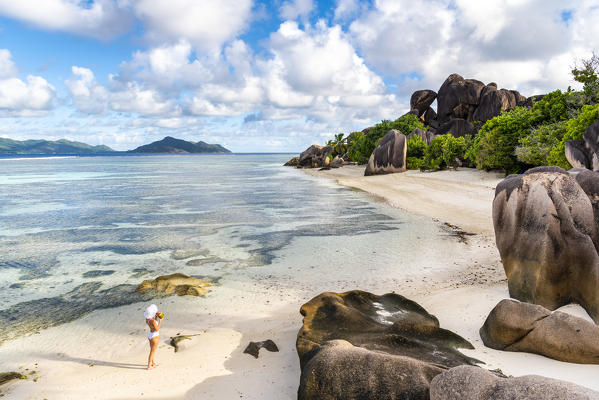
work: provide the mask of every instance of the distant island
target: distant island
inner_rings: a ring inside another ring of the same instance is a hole
[[[77,155],[135,153],[173,153],[177,154],[192,153],[231,153],[231,151],[218,144],[209,144],[202,141],[196,142],[192,142],[178,139],[171,137],[165,137],[164,139],[124,152],[116,151],[109,147],[104,145],[100,145],[94,146],[79,142],[63,139],[55,141],[41,140],[27,140],[21,141],[4,138],[0,138],[0,154],[11,155]]]
[[[0,138],[0,154],[34,154],[38,155],[43,154],[53,155],[58,154],[64,155],[93,154],[113,153],[115,151],[109,147],[104,145],[92,146],[84,143],[63,139],[55,141],[39,140],[31,140],[19,141],[6,138]]]
[[[196,142],[191,142],[167,136],[163,139],[146,145],[141,146],[133,150],[130,150],[129,153],[231,153],[231,151],[218,144],[209,144],[202,141]]]

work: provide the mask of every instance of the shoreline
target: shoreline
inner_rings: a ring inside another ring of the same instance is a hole
[[[105,310],[97,310],[75,321],[12,340],[0,346],[0,372],[13,370],[30,375],[30,379],[11,382],[0,389],[9,398],[69,398],[114,399],[144,398],[155,399],[201,398],[212,399],[296,399],[300,373],[299,362],[295,349],[296,333],[301,326],[300,306],[323,291],[344,291],[358,289],[380,294],[394,291],[417,302],[439,319],[442,328],[450,329],[471,342],[476,349],[459,351],[487,363],[485,369],[501,368],[506,375],[536,374],[569,381],[598,390],[599,365],[570,364],[527,353],[502,352],[484,347],[478,332],[490,310],[503,298],[508,298],[507,284],[492,233],[491,206],[495,183],[504,178],[474,170],[395,174],[363,178],[363,167],[345,167],[335,170],[322,171],[304,170],[315,179],[329,179],[344,187],[354,187],[369,194],[369,201],[378,202],[382,199],[391,206],[407,211],[403,223],[428,225],[425,236],[411,237],[409,232],[390,231],[381,236],[390,242],[401,236],[417,242],[419,252],[409,255],[403,250],[415,247],[414,242],[398,243],[394,253],[376,255],[380,265],[368,265],[369,254],[354,263],[361,268],[348,270],[341,256],[330,250],[359,245],[364,238],[357,236],[305,237],[295,239],[284,252],[278,252],[272,265],[232,271],[204,298],[174,296],[153,300],[166,315],[156,359],[161,365],[152,371],[144,371],[148,347],[145,327],[140,316],[146,304],[138,303]],[[249,341],[260,341],[272,338],[279,348],[278,354],[262,350],[258,359],[242,353]],[[183,343],[184,348],[176,354],[168,344],[169,337],[178,334],[200,334]],[[445,221],[475,234],[463,242],[444,227]],[[580,306],[570,305],[559,309],[589,319]],[[312,254],[305,254],[305,248],[313,249]],[[413,272],[408,266],[419,266]]]

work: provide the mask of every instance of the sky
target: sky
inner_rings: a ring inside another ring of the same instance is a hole
[[[599,0],[368,0],[0,0],[0,137],[15,139],[69,139],[126,150],[169,136],[224,145],[234,152],[300,152],[313,143],[324,143],[336,133],[358,131],[383,119],[395,119],[408,111],[410,94],[417,89],[438,89],[449,74],[455,73],[518,91],[527,96],[576,86],[570,72],[575,63],[599,50]]]

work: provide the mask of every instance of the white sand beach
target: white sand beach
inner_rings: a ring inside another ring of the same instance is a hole
[[[375,196],[364,195],[374,201],[382,199],[391,206],[405,210],[429,230],[409,243],[397,243],[393,250],[379,256],[385,263],[370,265],[368,252],[359,260],[344,260],[343,249],[352,246],[369,247],[360,236],[335,236],[324,241],[318,237],[303,237],[291,243],[288,251],[267,266],[235,271],[222,279],[205,298],[174,296],[154,301],[166,316],[160,335],[161,344],[156,357],[159,367],[150,371],[145,370],[148,349],[147,330],[141,314],[146,305],[141,303],[93,312],[78,320],[4,343],[0,347],[0,371],[19,371],[30,376],[25,380],[12,381],[0,389],[7,399],[257,399],[296,399],[300,371],[295,346],[296,334],[301,325],[300,305],[324,291],[366,290],[378,294],[394,291],[416,301],[437,317],[443,327],[454,331],[471,342],[476,350],[462,350],[466,354],[483,361],[489,369],[499,368],[507,375],[536,374],[565,380],[599,390],[599,365],[570,364],[531,354],[495,351],[482,345],[478,332],[490,310],[502,299],[508,297],[507,284],[494,242],[491,209],[495,186],[503,176],[469,169],[431,173],[414,172],[363,178],[363,167],[345,167],[336,170],[307,172],[317,179],[333,179],[341,185],[359,189]],[[249,341],[259,341],[271,338],[281,350],[276,354],[261,350],[258,360],[243,352]],[[179,333],[194,335],[177,354],[169,344],[169,337]],[[442,236],[445,222],[477,235],[465,236],[466,242],[450,234]],[[588,318],[580,306],[570,305],[564,311]],[[391,243],[397,233],[390,230],[385,238]]]

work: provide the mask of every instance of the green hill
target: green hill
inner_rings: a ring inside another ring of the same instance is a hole
[[[218,144],[208,144],[202,141],[196,142],[191,142],[166,136],[164,139],[137,148],[128,152],[133,153],[231,153],[229,150]]]
[[[0,138],[0,154],[66,154],[70,155],[89,154],[98,154],[115,152],[110,147],[102,145],[94,146],[79,142],[71,141],[64,139],[55,141],[39,140],[29,140],[21,141],[4,138]]]

